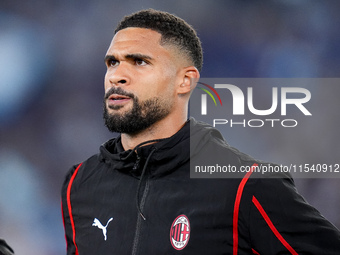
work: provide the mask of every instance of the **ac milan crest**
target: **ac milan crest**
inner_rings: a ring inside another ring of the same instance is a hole
[[[170,241],[174,249],[179,250],[181,250],[185,248],[188,243],[190,235],[190,225],[188,217],[185,215],[179,215],[174,221],[172,224],[170,232]]]

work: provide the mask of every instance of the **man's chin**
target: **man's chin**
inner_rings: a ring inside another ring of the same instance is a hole
[[[110,106],[106,106],[107,111],[110,112],[116,112],[122,109],[123,109],[124,106],[122,105],[108,105]]]
[[[113,116],[118,116],[122,117],[126,115],[131,113],[131,107],[124,105],[109,105],[111,106],[106,106],[106,111],[108,115]]]

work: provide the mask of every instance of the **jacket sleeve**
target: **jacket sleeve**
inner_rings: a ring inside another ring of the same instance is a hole
[[[7,244],[5,240],[1,239],[0,240],[0,255],[13,255],[14,253],[13,249]]]
[[[69,171],[66,176],[62,187],[61,196],[61,202],[62,216],[64,225],[66,244],[67,255],[75,255],[76,253],[76,249],[75,245],[73,241],[73,232],[69,210],[69,203],[68,199],[67,194],[71,179],[74,174],[77,167],[78,166],[73,166]]]
[[[319,213],[320,212],[306,202],[301,195],[299,195],[295,187],[292,179],[288,178],[283,179],[279,178],[269,178],[267,179],[259,179],[252,197],[252,203],[250,211],[249,227],[251,241],[254,253],[263,255],[284,254],[304,254],[333,255],[340,254],[340,231]]]

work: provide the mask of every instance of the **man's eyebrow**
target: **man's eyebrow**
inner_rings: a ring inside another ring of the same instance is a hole
[[[150,60],[154,59],[150,56],[144,54],[136,53],[131,53],[133,54],[129,54],[125,55],[126,60],[127,59],[131,59],[133,60],[138,59],[146,60]],[[110,60],[115,60],[116,62],[117,58],[113,55],[106,55],[104,59],[105,63],[106,62]]]
[[[138,53],[132,53],[134,54],[129,54],[125,55],[125,58],[130,59],[145,59],[152,60],[152,57],[150,56]]]
[[[109,60],[116,60],[116,57],[112,55],[106,55],[104,59],[105,63],[106,62]]]

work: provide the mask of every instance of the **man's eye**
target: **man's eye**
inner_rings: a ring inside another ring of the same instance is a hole
[[[147,64],[146,61],[145,61],[141,59],[135,59],[135,61],[136,65],[141,66],[143,66]]]
[[[113,67],[117,65],[118,65],[118,61],[113,59],[111,59],[107,61],[107,65],[111,67]]]

